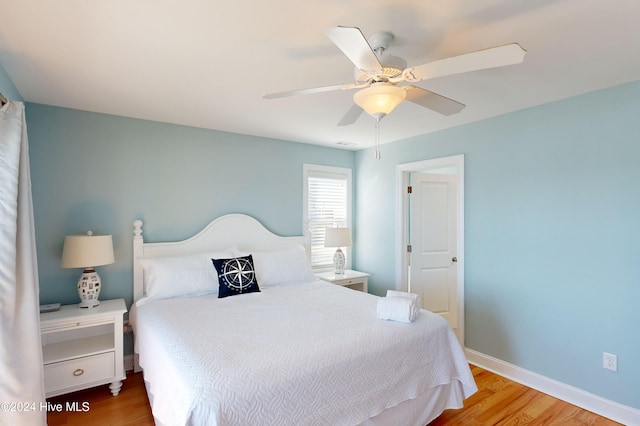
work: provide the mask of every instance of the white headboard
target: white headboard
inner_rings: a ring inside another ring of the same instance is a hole
[[[185,240],[173,242],[145,243],[142,236],[142,227],[143,223],[140,219],[133,222],[134,229],[133,244],[133,296],[134,302],[144,295],[143,276],[143,269],[138,259],[145,258],[176,256],[218,251],[234,247],[245,252],[284,249],[300,244],[304,246],[308,257],[310,253],[310,242],[308,237],[303,236],[285,237],[274,234],[253,217],[241,214],[230,214],[216,218],[197,234]]]

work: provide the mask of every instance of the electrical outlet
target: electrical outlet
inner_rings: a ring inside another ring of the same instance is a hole
[[[612,354],[604,352],[603,355],[603,368],[616,372],[617,372],[617,356],[614,354]]]

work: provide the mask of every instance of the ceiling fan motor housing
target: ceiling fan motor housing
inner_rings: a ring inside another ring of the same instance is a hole
[[[387,82],[392,78],[400,76],[408,63],[402,58],[390,55],[385,55],[384,53],[394,39],[393,34],[388,32],[379,32],[369,37],[368,42],[371,49],[375,54],[382,67],[382,70],[363,70],[355,68],[354,73],[356,84],[360,84],[380,82]]]
[[[407,62],[403,59],[399,57],[390,55],[382,55],[378,57],[379,61],[382,66],[382,70],[361,70],[357,68],[354,69],[354,75],[357,84],[364,84],[368,82],[386,82],[390,79],[400,76],[407,65]]]

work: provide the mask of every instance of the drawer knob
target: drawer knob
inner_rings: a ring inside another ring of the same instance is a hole
[[[84,375],[84,370],[80,368],[79,368],[74,371],[73,371],[72,375],[77,377],[82,375],[83,373]]]

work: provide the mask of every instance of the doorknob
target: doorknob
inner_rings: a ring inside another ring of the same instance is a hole
[[[452,262],[456,263],[457,261],[457,257],[454,256],[452,259]]]

